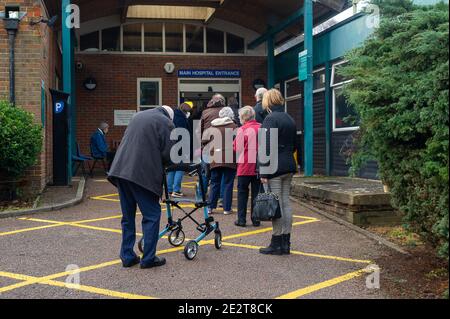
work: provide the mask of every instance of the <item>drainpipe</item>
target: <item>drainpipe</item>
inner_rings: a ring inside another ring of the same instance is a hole
[[[7,31],[9,43],[9,82],[10,86],[9,95],[9,100],[12,105],[15,106],[15,41],[18,30],[20,20],[16,19],[4,18],[4,26]]]
[[[15,105],[15,41],[17,30],[11,30],[8,30],[9,46],[9,81],[10,85],[9,96],[10,102],[14,107]]]

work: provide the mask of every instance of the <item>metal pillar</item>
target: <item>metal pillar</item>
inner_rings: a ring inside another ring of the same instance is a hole
[[[304,47],[307,52],[307,79],[304,83],[304,172],[305,176],[313,176],[313,136],[314,132],[313,121],[313,0],[304,0]]]
[[[268,38],[267,43],[267,47],[268,53],[267,51],[268,57],[267,61],[268,73],[267,71],[268,77],[268,89],[272,89],[274,87],[275,83],[275,66],[274,45],[274,38],[271,34]]]
[[[331,177],[331,86],[330,88],[331,80],[331,64],[328,60],[325,65],[325,75],[326,79],[325,84],[325,118],[326,150],[326,175]]]
[[[62,40],[63,54],[62,58],[63,80],[63,92],[70,94],[68,105],[69,109],[68,132],[68,160],[67,167],[69,184],[71,184],[72,178],[72,143],[73,139],[72,134],[73,134],[72,127],[72,119],[74,100],[72,93],[73,93],[73,72],[74,64],[72,31],[71,26],[66,23],[68,20],[70,13],[65,10],[71,4],[71,0],[62,0]]]

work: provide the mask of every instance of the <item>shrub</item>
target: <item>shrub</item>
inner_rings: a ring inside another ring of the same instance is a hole
[[[42,130],[41,126],[33,123],[33,115],[19,108],[14,107],[7,102],[0,100],[0,172],[7,175],[10,178],[16,179],[21,177],[24,173],[26,169],[37,163],[38,156],[42,149]]]
[[[345,88],[345,94],[350,104],[354,106],[361,118],[361,134],[356,152],[351,159],[354,171],[358,169],[367,159],[375,159],[379,164],[379,174],[384,183],[390,187],[394,206],[404,213],[407,227],[421,235],[425,239],[438,247],[440,255],[448,258],[448,240],[449,234],[448,203],[449,188],[448,184],[449,108],[449,20],[448,5],[443,3],[426,7],[418,7],[406,0],[378,0],[373,2],[379,6],[382,14],[380,26],[362,46],[348,54],[349,64],[341,69],[341,74],[356,79]]]

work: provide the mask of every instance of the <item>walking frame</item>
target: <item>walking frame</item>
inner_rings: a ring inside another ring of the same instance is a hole
[[[222,235],[218,222],[215,222],[213,217],[209,215],[208,204],[206,197],[205,185],[202,176],[202,164],[183,164],[181,165],[175,165],[170,167],[165,170],[163,180],[164,197],[162,201],[166,206],[166,214],[168,222],[165,228],[159,233],[160,239],[169,233],[168,238],[169,243],[175,247],[181,246],[185,241],[185,234],[183,230],[183,223],[186,219],[190,219],[195,225],[200,234],[195,240],[190,240],[186,245],[184,251],[185,257],[189,260],[193,260],[196,256],[198,252],[200,242],[213,232],[215,233],[214,244],[216,249],[222,248]],[[175,171],[181,171],[186,172],[191,176],[198,176],[199,180],[198,182],[201,198],[197,199],[179,198],[172,198],[169,193],[167,182],[166,173]],[[202,223],[196,220],[192,215],[200,209],[203,209],[204,222]],[[184,217],[180,218],[176,221],[174,219],[172,209],[178,209],[184,213]],[[183,204],[191,204],[195,206],[189,211],[182,207]],[[138,247],[141,252],[144,252],[143,245],[143,238],[138,242]]]

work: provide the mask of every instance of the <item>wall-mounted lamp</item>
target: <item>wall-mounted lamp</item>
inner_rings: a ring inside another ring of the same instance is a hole
[[[15,47],[14,49],[16,35],[18,31],[20,21],[26,16],[26,12],[20,12],[20,7],[16,5],[7,5],[4,12],[0,12],[0,19],[2,19],[4,23],[4,27],[8,33],[9,43],[9,74],[10,90],[9,95],[11,105],[15,105]]]
[[[83,84],[86,90],[91,91],[95,90],[97,87],[97,81],[92,77],[88,77],[84,82]]]

